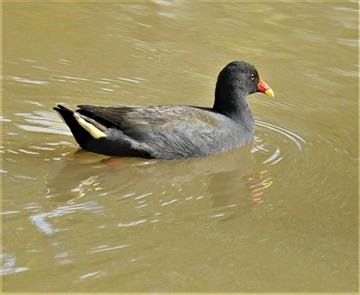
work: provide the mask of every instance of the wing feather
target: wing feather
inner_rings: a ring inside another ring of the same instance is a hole
[[[89,117],[94,119],[108,127],[114,127],[120,129],[129,136],[145,138],[154,134],[164,133],[167,134],[175,132],[180,135],[182,132],[184,135],[192,133],[192,135],[208,133],[213,133],[219,128],[219,124],[216,119],[212,116],[213,112],[186,106],[166,106],[144,107],[130,107],[126,106],[114,107],[106,107],[86,105],[79,105],[78,112]]]

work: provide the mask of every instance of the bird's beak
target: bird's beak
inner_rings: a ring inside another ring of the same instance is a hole
[[[274,93],[272,89],[271,89],[269,85],[260,78],[259,81],[258,85],[257,86],[257,91],[263,93],[264,93],[269,96],[274,97]]]

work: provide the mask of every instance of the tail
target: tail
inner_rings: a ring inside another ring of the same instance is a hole
[[[53,109],[58,112],[70,129],[74,137],[79,145],[85,150],[87,146],[91,140],[106,136],[104,133],[99,130],[94,126],[88,122],[84,120],[80,114],[69,109],[61,105],[54,107]]]

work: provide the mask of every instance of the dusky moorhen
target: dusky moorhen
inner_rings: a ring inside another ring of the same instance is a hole
[[[215,92],[215,100],[212,108],[196,106],[176,105],[150,106],[111,106],[79,105],[77,110],[73,111],[61,105],[54,108],[65,121],[79,145],[85,150],[111,156],[131,156],[148,158],[171,159],[187,158],[198,156],[207,156],[223,152],[240,147],[250,142],[254,133],[254,120],[247,101],[247,95],[257,92],[261,92],[274,97],[272,89],[262,80],[254,66],[244,61],[233,61],[224,67],[218,75]]]

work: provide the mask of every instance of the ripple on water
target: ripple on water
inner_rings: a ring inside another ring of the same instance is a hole
[[[28,84],[43,85],[50,83],[47,81],[37,80],[31,79],[15,76],[10,76],[7,78],[16,82],[24,83]]]
[[[302,144],[306,142],[304,138],[294,132],[294,131],[275,125],[256,119],[255,122],[256,125],[262,127],[269,129],[286,137],[292,141],[296,146],[300,151],[302,148]]]
[[[65,215],[76,213],[82,211],[94,213],[101,213],[103,208],[96,202],[92,201],[81,203],[71,204],[60,206],[49,212],[43,212],[34,214],[29,217],[30,221],[43,233],[47,235],[53,235],[57,231],[62,229],[56,229],[54,225],[50,222],[52,218],[61,217]]]
[[[96,272],[91,272],[81,275],[79,279],[81,280],[85,280],[89,278],[98,278],[105,275],[105,273],[101,271],[94,271]]]
[[[0,274],[1,276],[8,275],[16,273],[23,272],[29,270],[29,268],[25,267],[20,267],[16,266],[16,257],[14,254],[6,253],[2,252],[1,254],[0,252],[0,257],[2,261],[2,265],[0,267]]]
[[[122,244],[120,245],[116,245],[112,246],[106,245],[102,245],[94,247],[90,250],[87,252],[91,254],[97,253],[111,251],[122,249],[130,246],[130,244]]]
[[[66,126],[55,112],[46,111],[40,110],[33,113],[16,113],[16,115],[23,118],[27,122],[31,124],[16,124],[17,127],[23,130],[33,132],[45,133],[58,134],[67,135],[71,135],[71,133]]]
[[[118,227],[123,227],[121,228],[126,227],[124,228],[129,227],[136,226],[140,224],[148,222],[148,220],[146,219],[140,219],[142,220],[138,220],[127,223],[118,223]]]
[[[296,153],[300,153],[303,149],[303,145],[306,143],[305,139],[293,131],[289,129],[285,128],[269,123],[256,119],[255,122],[256,126],[260,127],[260,131],[266,132],[265,135],[269,132],[274,133],[280,137],[280,141],[272,142],[265,141],[264,137],[261,137],[261,132],[258,132],[260,135],[255,136],[255,144],[252,150],[253,153],[257,152],[261,152],[267,156],[262,163],[267,164],[273,165],[278,163],[284,159],[284,152],[291,153],[291,157],[296,156]],[[289,140],[293,144],[292,146],[296,149],[292,149],[285,141]],[[284,143],[284,147],[282,144],[279,147],[278,143]],[[275,138],[272,135],[271,138]]]
[[[11,122],[11,120],[4,117],[5,116],[0,115],[0,122]]]

